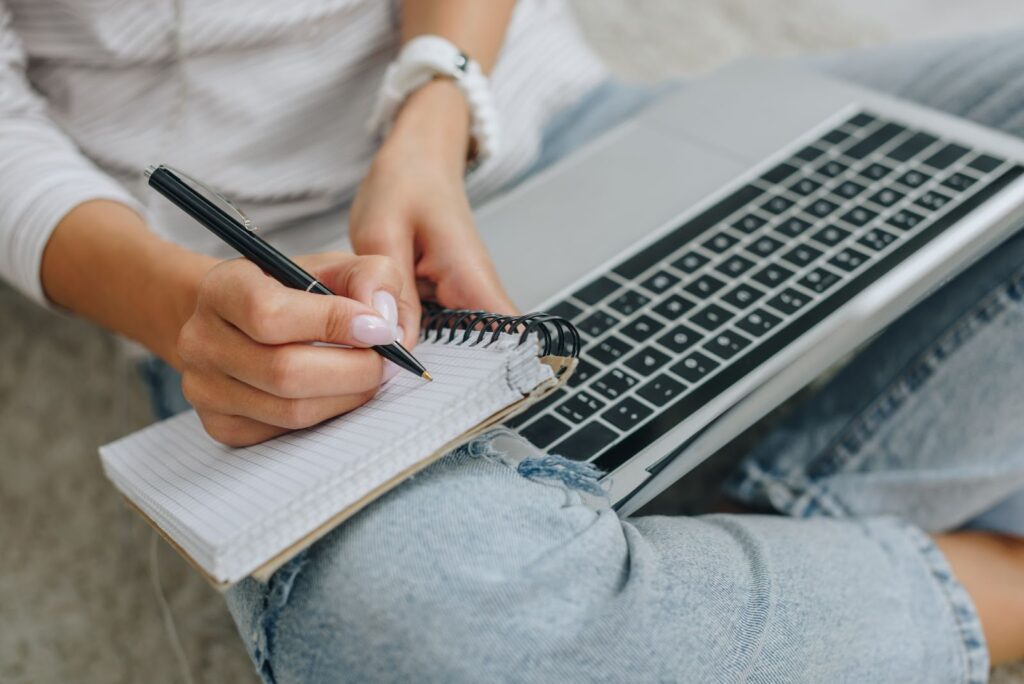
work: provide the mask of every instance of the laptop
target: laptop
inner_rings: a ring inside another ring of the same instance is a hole
[[[478,211],[479,227],[511,296],[526,310],[548,310],[574,321],[584,339],[580,364],[568,387],[510,424],[538,447],[599,466],[614,505],[625,515],[635,511],[820,374],[850,354],[922,298],[1024,225],[1024,141],[954,117],[788,64],[748,60],[686,86]]]

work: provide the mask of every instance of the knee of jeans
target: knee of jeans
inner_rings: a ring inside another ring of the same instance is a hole
[[[502,625],[478,618],[489,610],[500,611],[513,604],[525,611],[557,577],[564,583],[581,535],[590,533],[602,516],[614,518],[614,514],[589,507],[571,484],[581,473],[558,474],[568,469],[560,459],[539,458],[522,475],[519,467],[477,447],[454,453],[378,501],[310,548],[302,557],[279,571],[265,591],[261,618],[251,637],[254,659],[268,681],[288,681],[294,672],[315,669],[330,681],[330,672],[359,672],[367,678],[396,678],[384,669],[397,662],[436,669],[438,662],[427,645],[440,634],[457,640],[468,664],[483,642],[495,638]],[[621,531],[616,521],[602,526],[603,543],[615,544]]]

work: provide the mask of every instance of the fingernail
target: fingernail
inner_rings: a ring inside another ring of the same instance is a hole
[[[381,290],[374,293],[371,298],[371,304],[390,324],[396,325],[398,321],[398,307],[395,299],[389,292]]]
[[[404,329],[401,325],[397,325],[396,330],[395,341],[401,343],[404,339]]]
[[[382,376],[382,384],[388,381],[394,377],[400,372],[401,368],[392,362],[385,360]]]
[[[352,335],[355,341],[370,346],[391,344],[395,338],[395,330],[393,325],[382,317],[369,315],[358,315],[352,319]]]

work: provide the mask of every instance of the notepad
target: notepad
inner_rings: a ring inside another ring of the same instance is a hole
[[[466,332],[438,329],[414,349],[417,357],[434,376],[432,383],[402,372],[385,384],[374,398],[360,408],[315,427],[288,434],[252,447],[228,448],[208,437],[194,411],[181,414],[100,448],[104,472],[134,507],[213,583],[223,588],[251,574],[263,577],[372,500],[473,435],[528,407],[566,378],[575,360],[550,355],[550,339],[536,333],[487,332],[485,336],[467,328]]]

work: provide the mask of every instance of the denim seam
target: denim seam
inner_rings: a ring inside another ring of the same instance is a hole
[[[953,573],[949,563],[930,537],[914,526],[907,524],[902,525],[917,550],[927,565],[930,572],[946,599],[961,648],[960,655],[965,681],[971,684],[985,684],[989,679],[990,662],[986,642],[978,613],[967,591]]]
[[[278,618],[287,604],[295,583],[307,560],[307,550],[304,550],[274,573],[264,594],[264,605],[257,621],[252,652],[252,658],[259,674],[266,684],[275,684],[275,678],[271,662],[271,656]]]
[[[927,383],[942,363],[960,349],[981,329],[997,320],[998,316],[1024,299],[1024,270],[1020,270],[970,309],[904,368],[879,394],[875,399],[848,424],[819,455],[805,466],[801,484],[818,481],[841,470],[849,469],[862,454],[861,449],[898,410]]]

